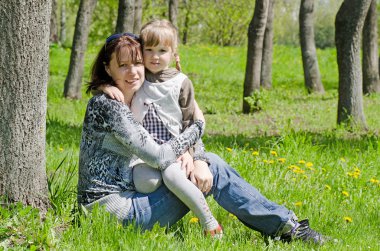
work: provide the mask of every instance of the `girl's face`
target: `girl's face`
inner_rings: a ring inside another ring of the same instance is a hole
[[[173,54],[172,48],[169,46],[164,45],[161,43],[156,46],[144,46],[143,50],[144,64],[147,69],[152,73],[156,73],[169,68]]]
[[[109,64],[105,66],[108,74],[113,80],[116,84],[116,87],[119,88],[126,98],[128,97],[132,97],[135,92],[140,88],[144,80],[145,75],[144,74],[144,66],[141,59],[136,62],[131,62],[130,56],[125,53],[121,52],[119,62],[118,62],[115,51],[111,56],[111,60]]]

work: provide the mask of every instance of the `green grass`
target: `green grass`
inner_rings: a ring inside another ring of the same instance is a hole
[[[69,63],[70,51],[56,46],[51,47],[50,78],[48,90],[47,147],[47,170],[51,184],[53,207],[41,222],[37,210],[17,205],[0,208],[0,249],[29,250],[49,249],[68,250],[277,250],[379,250],[380,222],[379,204],[380,198],[379,170],[380,154],[378,131],[380,124],[378,109],[380,102],[379,94],[364,98],[364,108],[369,130],[348,132],[336,126],[338,78],[335,51],[331,49],[318,51],[321,74],[326,91],[326,95],[308,95],[303,85],[302,64],[299,48],[276,46],[274,52],[273,79],[273,89],[260,94],[263,110],[250,115],[241,115],[246,48],[205,46],[182,46],[180,50],[183,71],[190,76],[194,84],[198,103],[206,114],[207,128],[204,140],[207,150],[218,154],[239,171],[241,175],[269,198],[295,211],[300,218],[309,218],[313,228],[335,239],[321,248],[297,242],[288,244],[270,242],[268,247],[261,236],[243,225],[209,198],[211,208],[217,218],[224,225],[225,237],[220,241],[213,241],[202,236],[200,225],[188,222],[194,216],[190,212],[185,218],[168,230],[157,227],[150,231],[142,232],[129,227],[123,227],[101,209],[85,214],[79,214],[76,205],[75,190],[77,174],[69,181],[70,169],[77,169],[81,126],[88,97],[83,91],[83,100],[75,101],[62,98],[63,86]],[[97,49],[91,47],[86,55],[85,80]],[[349,217],[353,221],[348,223],[345,217]]]

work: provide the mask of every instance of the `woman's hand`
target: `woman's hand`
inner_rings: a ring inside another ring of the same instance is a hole
[[[203,113],[200,109],[196,101],[194,99],[194,112],[193,119],[196,120],[202,120],[205,124],[205,119]]]
[[[177,159],[177,162],[182,161],[181,168],[186,170],[186,177],[189,177],[190,173],[193,172],[194,168],[194,163],[193,158],[188,151],[187,151]]]
[[[123,103],[125,103],[124,98],[124,96],[122,92],[117,87],[107,84],[105,85],[100,85],[98,88],[98,89],[111,97],[111,98]]]
[[[195,161],[194,162],[195,168],[191,174],[190,173],[190,178],[193,183],[204,193],[208,193],[211,189],[213,184],[213,176],[209,168],[207,163],[201,160],[197,160]]]

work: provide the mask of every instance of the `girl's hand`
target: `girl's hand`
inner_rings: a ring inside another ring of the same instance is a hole
[[[189,154],[188,150],[187,152],[180,156],[177,160],[177,162],[182,162],[181,167],[183,169],[185,169],[186,173],[186,177],[189,177],[190,173],[193,172],[194,168],[194,164],[193,157]]]
[[[193,119],[196,120],[203,120],[201,121],[205,122],[205,119],[203,113],[200,109],[196,101],[194,99],[194,112]]]
[[[124,96],[122,92],[116,87],[108,84],[104,85],[100,85],[98,88],[98,89],[111,97],[111,98],[123,103],[125,103],[124,100]]]
[[[201,160],[195,160],[194,163],[195,167],[194,171],[190,174],[190,180],[204,193],[209,193],[212,187],[213,183],[213,176],[209,168],[207,163]]]

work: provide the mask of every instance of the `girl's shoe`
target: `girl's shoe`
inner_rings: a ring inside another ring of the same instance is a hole
[[[217,227],[218,228],[211,230],[204,230],[204,235],[206,236],[210,236],[211,238],[220,239],[223,237],[223,229],[221,225],[219,223]]]

